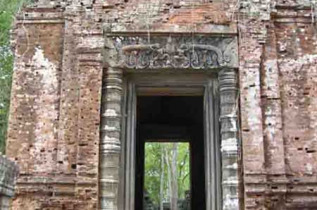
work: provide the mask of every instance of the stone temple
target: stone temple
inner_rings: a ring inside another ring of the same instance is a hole
[[[52,0],[39,0],[25,8],[18,14],[12,33],[12,45],[15,55],[13,84],[6,154],[9,159],[19,165],[19,173],[10,209],[18,210],[146,210],[142,204],[144,197],[142,182],[144,151],[142,146],[146,138],[190,138],[192,164],[190,197],[192,210],[250,210],[317,209],[317,2],[311,0]],[[168,113],[158,112],[158,104],[163,103],[173,111]],[[195,96],[199,102],[191,100]]]

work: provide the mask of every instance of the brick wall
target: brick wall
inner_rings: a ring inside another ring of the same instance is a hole
[[[103,71],[107,72],[107,67],[103,67],[104,27],[113,32],[173,32],[180,33],[185,32],[239,35],[239,57],[241,148],[241,206],[245,209],[295,209],[307,207],[317,208],[316,182],[316,134],[317,120],[316,115],[317,63],[316,46],[315,5],[309,1],[293,0],[242,1],[228,0],[210,2],[204,1],[135,0],[127,2],[121,1],[84,0],[80,1],[41,1],[34,6],[25,9],[18,15],[13,34],[13,46],[15,50],[15,58],[13,86],[7,148],[7,155],[21,166],[21,175],[18,181],[16,198],[13,203],[14,209],[20,210],[35,209],[96,209],[98,205],[98,185],[100,106]]]

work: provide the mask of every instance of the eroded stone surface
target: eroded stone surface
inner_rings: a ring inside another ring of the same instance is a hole
[[[5,157],[1,155],[0,156],[0,209],[5,210],[9,210],[11,206],[11,200],[14,195],[16,178],[17,178],[19,171],[18,166],[13,162],[9,160]]]

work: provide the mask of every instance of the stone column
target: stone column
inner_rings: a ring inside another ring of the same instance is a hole
[[[0,155],[0,209],[3,210],[9,210],[10,208],[10,201],[13,196],[14,196],[15,180],[18,174],[18,166],[4,157]]]
[[[114,60],[115,52],[114,47],[110,40],[106,39],[106,52],[103,58],[107,61],[103,83],[102,112],[100,154],[100,195],[100,209],[105,210],[114,210],[118,209],[118,205],[117,201],[118,197],[119,171],[119,165],[121,146],[120,138],[121,122],[121,112],[122,82],[122,74],[121,70],[115,67],[115,58]]]
[[[238,187],[239,183],[238,174],[238,156],[239,152],[238,129],[239,131],[238,122],[238,114],[237,75],[235,69],[224,69],[219,72],[219,80],[220,102],[220,114],[221,136],[221,144],[222,166],[222,186],[223,208],[225,210],[239,210],[239,192]]]

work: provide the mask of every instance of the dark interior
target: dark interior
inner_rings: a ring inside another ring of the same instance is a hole
[[[143,210],[143,194],[144,172],[144,150],[145,142],[154,141],[175,141],[179,142],[184,141],[189,142],[190,146],[191,186],[191,209],[194,210],[198,209],[201,210],[206,209],[205,194],[205,170],[204,157],[203,112],[203,96],[137,96],[137,133],[136,156],[136,181],[135,192],[136,194],[135,209],[139,210]]]

